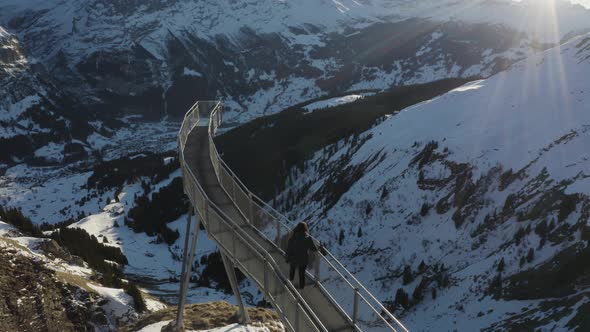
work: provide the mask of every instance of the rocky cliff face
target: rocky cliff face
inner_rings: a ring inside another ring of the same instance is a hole
[[[4,331],[28,330],[41,331],[113,331],[124,325],[135,321],[144,314],[165,308],[164,304],[142,294],[140,290],[128,282],[113,277],[112,270],[119,265],[111,265],[112,261],[92,257],[98,250],[80,250],[75,243],[98,243],[96,238],[86,237],[72,238],[72,242],[64,241],[63,237],[56,241],[48,238],[51,231],[43,233],[37,228],[17,210],[11,209],[7,210],[1,209],[2,218],[7,218],[13,225],[0,221],[0,296],[2,300],[0,306],[0,327]],[[52,231],[64,233],[66,228]],[[80,257],[70,253],[75,251]]]
[[[0,328],[4,331],[31,330],[42,331],[89,331],[108,329],[108,318],[96,303],[100,302],[100,297],[76,286],[65,283],[56,276],[54,272],[44,267],[42,263],[17,254],[17,250],[4,247],[0,249],[0,295],[2,299],[0,309],[2,316],[0,320]]]
[[[28,57],[17,37],[0,27],[0,84],[2,88],[0,92],[0,164],[7,164],[19,163],[26,160],[32,163],[51,163],[69,161],[85,157],[87,152],[83,147],[83,143],[95,130],[87,121],[93,118],[91,114],[78,113],[73,100],[59,88],[43,66]]]

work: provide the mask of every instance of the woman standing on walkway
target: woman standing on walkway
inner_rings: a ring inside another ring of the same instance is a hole
[[[292,282],[295,276],[295,270],[298,269],[299,275],[299,288],[304,290],[305,284],[305,273],[309,258],[309,251],[315,251],[319,250],[309,234],[307,223],[301,221],[294,229],[289,239],[286,254],[286,260],[290,265],[289,277]]]

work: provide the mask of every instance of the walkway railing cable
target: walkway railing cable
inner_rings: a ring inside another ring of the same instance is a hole
[[[190,178],[194,181],[185,181],[185,191],[199,212],[213,210],[223,222],[234,227],[242,240],[248,241],[248,234],[240,234],[240,228],[213,203],[209,200],[192,172],[184,160],[183,151],[189,134],[198,123],[201,113],[209,116],[208,137],[208,145],[212,166],[220,185],[232,201],[245,220],[264,238],[283,254],[289,233],[295,224],[248,189],[245,185],[222,159],[214,143],[214,137],[222,121],[223,104],[219,102],[197,102],[186,115],[179,133],[181,152],[181,162],[184,179]],[[335,256],[328,251],[324,251],[324,254],[316,254],[312,277],[318,286],[328,297],[336,307],[346,314],[351,324],[358,330],[372,331],[379,330],[408,332],[407,328],[384,307],[382,303],[353,276]],[[307,314],[310,321],[321,330],[325,329],[311,308],[298,294],[292,285],[284,276],[278,265],[264,249],[252,243],[245,243],[249,247],[265,251],[266,255],[259,253],[268,261],[270,269],[277,279],[284,281],[289,290],[295,298],[298,310]],[[204,221],[207,226],[211,225],[210,221]],[[267,295],[265,285],[259,285],[264,289]],[[287,325],[295,325],[289,320]],[[236,264],[241,264],[236,258]],[[207,219],[207,214],[202,219]],[[319,244],[318,239],[313,239]],[[291,326],[297,330],[296,326]]]

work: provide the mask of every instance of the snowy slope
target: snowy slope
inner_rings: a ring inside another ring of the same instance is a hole
[[[384,301],[394,302],[397,289],[404,289],[414,303],[404,310],[399,304],[394,309],[410,329],[416,331],[445,330],[470,331],[482,329],[512,329],[527,319],[529,326],[550,330],[575,330],[588,304],[588,287],[573,279],[553,285],[550,276],[572,252],[587,252],[590,200],[589,173],[590,115],[590,33],[562,45],[520,62],[507,71],[485,80],[475,81],[435,99],[409,108],[391,116],[356,140],[344,141],[317,154],[302,173],[294,171],[294,185],[281,195],[280,205],[289,206],[293,219],[312,217],[312,232],[323,241]],[[547,280],[524,279],[533,287],[543,287],[530,289],[521,280],[529,268],[536,276],[547,276]],[[403,271],[409,267],[413,280],[404,282]],[[329,188],[347,188],[341,197]],[[492,285],[499,274],[502,292]],[[559,285],[572,290],[548,293]],[[562,311],[566,302],[573,311]],[[421,289],[415,301],[413,294],[417,288]],[[576,280],[584,280],[586,274],[579,274]]]
[[[541,167],[547,166],[550,175],[559,181],[588,167],[583,157],[574,165],[569,165],[572,160],[564,160],[557,155],[572,156],[574,151],[581,151],[584,143],[588,143],[585,137],[586,126],[590,123],[590,91],[587,80],[590,74],[589,44],[582,37],[566,45],[531,57],[519,63],[509,70],[486,80],[472,82],[441,97],[405,110],[373,132],[376,137],[370,143],[375,144],[373,152],[388,142],[388,152],[393,155],[393,151],[407,148],[407,142],[427,142],[432,140],[441,142],[441,146],[450,149],[450,159],[459,162],[468,162],[476,168],[474,178],[478,177],[496,163],[515,170],[520,170],[537,157],[554,161]],[[569,134],[576,134],[565,144],[548,147],[554,142]],[[465,142],[469,142],[469,147],[465,148]]]
[[[165,243],[157,243],[156,237],[134,232],[124,224],[123,219],[126,213],[126,208],[132,207],[134,190],[140,189],[138,184],[125,190],[120,196],[122,203],[112,203],[106,206],[103,212],[93,214],[68,227],[80,228],[100,239],[106,238],[109,245],[119,247],[130,263],[125,266],[124,272],[127,276],[143,287],[147,292],[164,300],[169,303],[177,303],[179,282],[175,281],[179,278],[181,270],[182,244],[185,237],[180,237],[175,244],[169,246]],[[198,288],[191,287],[188,294],[188,303],[222,299],[232,301],[231,296],[215,290],[204,287]],[[198,249],[196,253],[196,261],[200,261],[200,256],[210,254],[216,250],[215,244],[209,240],[205,232],[200,232],[198,239]],[[182,235],[186,226],[186,214],[167,226],[173,230],[178,230]]]
[[[28,110],[34,106],[40,104],[42,95],[48,93],[43,90],[37,93],[36,89],[43,89],[42,85],[35,79],[29,71],[29,66],[28,61],[16,37],[0,27],[0,83],[3,87],[0,93],[0,138],[7,138],[19,134],[24,134],[27,130],[27,126],[32,129],[32,125],[36,125],[38,131],[39,124],[33,123],[23,115]],[[23,91],[19,89],[19,85],[25,85],[26,89]]]
[[[95,128],[89,126],[86,122],[82,122],[71,113],[71,105],[60,89],[56,87],[52,80],[34,58],[25,53],[23,45],[16,36],[8,32],[0,26],[0,165],[19,163],[25,160],[35,159],[39,162],[58,163],[65,161],[76,159],[85,154],[85,148],[81,148],[78,154],[72,153],[88,135],[94,132]]]
[[[590,11],[563,1],[532,1],[516,2],[507,0],[415,1],[403,0],[341,1],[315,0],[293,1],[145,1],[140,4],[115,2],[71,0],[67,1],[7,0],[0,5],[0,24],[16,34],[33,59],[45,67],[68,93],[73,94],[79,103],[102,114],[137,112],[152,118],[181,114],[197,99],[225,98],[230,122],[244,122],[259,116],[279,111],[289,106],[330,93],[366,88],[384,89],[391,86],[423,82],[449,77],[488,76],[523,58],[544,43],[555,43],[590,28]]]
[[[373,93],[362,93],[360,94],[354,94],[338,97],[331,98],[311,103],[303,107],[307,111],[312,111],[329,107],[333,107],[335,106],[353,102],[364,97]]]
[[[290,27],[299,27],[307,24],[324,27],[331,31],[337,31],[351,24],[360,26],[381,21],[395,21],[418,17],[433,18],[439,20],[451,19],[475,23],[484,23],[502,24],[535,36],[538,42],[557,42],[569,33],[588,28],[588,13],[580,6],[573,5],[566,1],[537,1],[529,0],[516,3],[510,0],[456,1],[445,0],[441,1],[428,0],[422,1],[398,0],[394,1],[376,0],[359,2],[350,0],[340,1],[317,0],[285,1],[275,0],[231,2],[221,1],[203,1],[197,6],[192,1],[145,1],[141,5],[117,3],[106,3],[99,1],[66,1],[8,0],[3,2],[3,11],[0,24],[8,24],[12,18],[29,10],[38,11],[48,11],[37,24],[45,28],[35,33],[51,32],[56,35],[79,34],[73,39],[55,40],[59,45],[42,45],[46,50],[67,49],[77,53],[72,47],[87,47],[90,40],[122,47],[127,43],[139,42],[156,47],[169,32],[185,29],[200,36],[235,35],[246,25],[261,33],[267,33],[288,31]],[[99,30],[111,33],[113,38],[106,38],[94,33]],[[118,29],[114,25],[122,25],[125,29]],[[45,56],[50,57],[52,52],[44,52]]]
[[[235,324],[231,324],[229,325],[213,329],[199,330],[201,332],[266,332],[270,331],[267,327],[260,327],[245,325],[246,326]],[[164,321],[156,323],[147,326],[137,331],[138,332],[157,332],[161,331],[162,327],[167,325],[172,321]],[[185,330],[188,332],[196,332],[198,331],[192,330]]]

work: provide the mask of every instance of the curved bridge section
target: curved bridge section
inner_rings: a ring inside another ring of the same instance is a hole
[[[306,289],[298,290],[287,278],[288,267],[283,256],[288,235],[294,224],[251,192],[236,176],[221,158],[214,143],[214,136],[222,121],[223,103],[199,100],[186,114],[179,133],[180,162],[183,174],[184,190],[191,202],[198,220],[203,223],[210,238],[214,240],[220,249],[237,299],[241,301],[231,266],[239,269],[260,289],[266,299],[276,310],[288,331],[409,331],[330,253],[316,254],[311,265],[313,270],[307,273]],[[192,262],[196,240],[194,235],[190,258],[185,250],[185,262]],[[190,223],[189,219],[185,244],[188,249]],[[242,304],[240,312],[244,321],[248,319]],[[180,324],[182,329],[182,309],[179,310]],[[183,272],[182,280],[188,280],[187,275]],[[186,293],[186,286],[181,286],[182,293]],[[181,295],[181,308],[185,298]],[[186,270],[190,271],[190,263]]]

